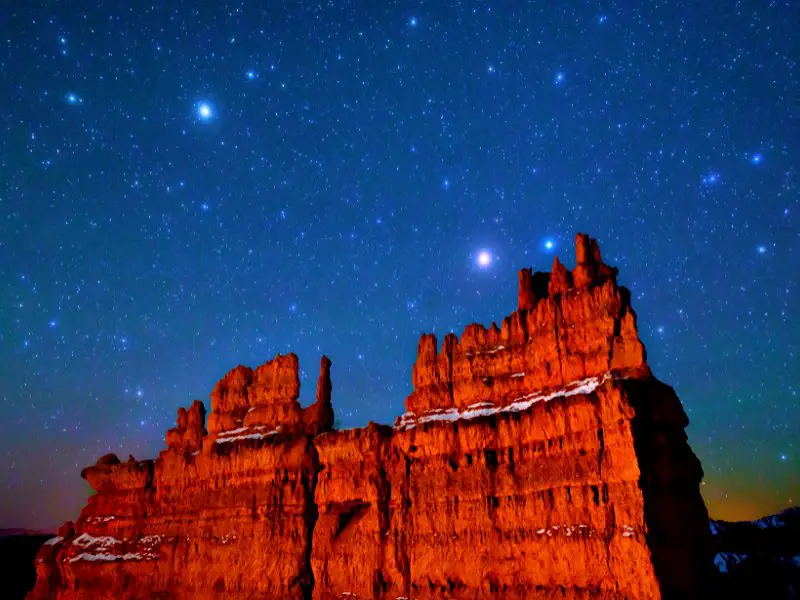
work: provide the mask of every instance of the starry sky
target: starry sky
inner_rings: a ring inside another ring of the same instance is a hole
[[[291,350],[301,357],[303,404],[312,401],[321,353],[332,357],[333,404],[344,428],[395,420],[411,387],[411,369],[420,332],[461,332],[467,323],[498,321],[516,307],[518,268],[550,269],[554,255],[574,264],[573,235],[582,230],[598,238],[606,261],[620,268],[620,282],[631,288],[650,362],[657,376],[675,387],[690,417],[689,440],[707,472],[702,491],[715,518],[752,518],[784,508],[800,499],[799,214],[800,5],[795,2],[362,2],[95,2],[73,3],[31,0],[0,5],[0,527],[51,528],[76,515],[90,492],[78,471],[106,452],[155,457],[180,405],[207,398],[216,380],[238,363],[256,365]]]

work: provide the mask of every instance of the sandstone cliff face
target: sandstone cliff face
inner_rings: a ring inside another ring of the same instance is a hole
[[[578,235],[576,268],[569,272],[556,258],[551,274],[519,272],[519,308],[496,326],[469,325],[461,336],[447,335],[439,349],[434,335],[422,335],[412,376],[414,389],[394,427],[375,425],[347,431],[332,431],[330,360],[322,358],[315,405],[300,408],[297,356],[280,356],[255,370],[240,366],[228,373],[213,389],[207,434],[201,402],[179,411],[177,427],[167,433],[167,448],[155,462],[102,458],[82,473],[97,492],[74,524],[67,524],[37,557],[38,581],[31,598],[415,598],[700,598],[711,562],[708,517],[698,489],[703,472],[683,433],[688,421],[673,390],[653,378],[646,361],[628,291],[616,285],[616,270],[604,264],[595,240]]]
[[[44,547],[37,560],[38,580],[32,598],[309,598],[314,578],[309,563],[311,536],[317,513],[313,499],[318,463],[312,436],[333,428],[333,413],[330,404],[330,361],[323,356],[318,387],[318,402],[303,410],[297,401],[299,384],[297,356],[279,356],[255,370],[240,366],[228,373],[214,388],[208,435],[203,426],[205,411],[201,402],[195,401],[189,410],[179,409],[176,428],[167,431],[167,449],[154,461],[120,461],[110,454],[82,473],[96,491],[74,525],[68,524],[52,543]]]

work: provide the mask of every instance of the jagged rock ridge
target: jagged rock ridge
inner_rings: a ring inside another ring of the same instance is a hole
[[[586,235],[577,236],[577,266],[570,272],[556,259],[551,274],[520,271],[518,309],[496,326],[469,325],[460,338],[448,334],[439,349],[434,335],[422,335],[413,369],[413,391],[394,427],[373,424],[349,431],[334,431],[329,360],[323,356],[315,405],[300,408],[297,356],[279,356],[254,370],[239,365],[213,388],[207,433],[202,402],[179,410],[177,427],[167,432],[167,447],[155,461],[121,461],[108,455],[82,473],[97,491],[74,524],[68,523],[37,557],[38,582],[31,598],[380,598],[696,598],[701,596],[711,565],[708,516],[699,492],[702,468],[686,442],[687,418],[674,391],[651,375],[627,289],[617,286],[616,270],[603,263],[597,243]]]

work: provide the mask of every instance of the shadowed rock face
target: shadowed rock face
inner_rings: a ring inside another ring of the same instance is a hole
[[[518,309],[495,326],[468,325],[460,338],[448,334],[439,349],[434,335],[421,336],[405,413],[390,427],[372,423],[361,429],[334,432],[329,359],[322,357],[315,405],[300,408],[297,356],[280,356],[254,370],[239,365],[213,388],[207,434],[201,402],[179,411],[177,427],[167,432],[167,447],[154,462],[104,458],[83,473],[97,491],[74,525],[70,523],[37,557],[38,581],[31,598],[379,598],[450,599],[597,598],[699,598],[712,564],[707,513],[698,489],[703,470],[686,442],[687,418],[674,391],[651,375],[627,290],[616,285],[616,270],[603,263],[597,243],[586,235],[577,236],[577,266],[570,272],[556,260],[552,274],[519,272]]]

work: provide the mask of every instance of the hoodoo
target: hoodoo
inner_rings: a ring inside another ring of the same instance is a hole
[[[36,587],[28,598],[87,598],[387,599],[702,598],[711,562],[708,514],[698,489],[703,472],[684,435],[688,420],[673,389],[657,380],[648,368],[628,290],[616,284],[617,270],[603,263],[596,240],[578,234],[575,267],[571,272],[556,259],[551,273],[519,272],[518,309],[490,328],[472,324],[460,336],[446,335],[440,348],[434,335],[422,335],[413,369],[413,390],[393,427],[371,423],[366,428],[334,431],[329,359],[322,357],[316,404],[300,407],[297,356],[279,356],[256,369],[238,366],[214,386],[206,432],[204,405],[198,401],[178,412],[177,426],[167,432],[167,447],[155,461],[120,460],[109,454],[81,473],[96,491],[73,525],[70,521],[38,552]]]

